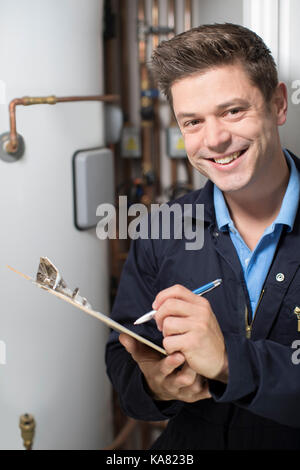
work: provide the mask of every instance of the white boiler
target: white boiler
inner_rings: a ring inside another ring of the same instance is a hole
[[[78,288],[96,310],[109,313],[108,293],[109,289],[108,248],[107,241],[97,239],[95,228],[79,231],[74,224],[74,205],[72,160],[75,153],[84,149],[105,147],[103,104],[95,101],[33,106],[19,106],[16,113],[17,129],[24,139],[26,153],[17,161],[11,164],[0,159],[0,218],[1,222],[0,271],[0,449],[24,449],[19,427],[20,416],[26,413],[33,414],[36,424],[33,449],[102,449],[111,442],[111,389],[105,372],[104,351],[108,330],[102,323],[37,288],[7,269],[7,264],[31,276],[36,275],[40,256],[46,256],[57,265],[69,286]],[[0,134],[9,131],[8,103],[13,99],[28,96],[46,96],[99,95],[103,93],[102,35],[102,18],[103,2],[99,0],[0,0]],[[103,174],[101,184],[113,184]]]

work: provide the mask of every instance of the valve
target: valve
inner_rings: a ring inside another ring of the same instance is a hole
[[[19,426],[21,430],[21,435],[23,440],[23,444],[26,450],[31,450],[32,448],[35,429],[35,422],[34,417],[30,414],[25,414],[20,416]]]

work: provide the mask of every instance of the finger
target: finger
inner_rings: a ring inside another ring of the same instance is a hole
[[[126,350],[130,353],[134,350],[135,346],[135,342],[133,338],[128,335],[124,333],[121,333],[119,336],[119,340],[121,344],[125,347]]]
[[[179,284],[175,285],[161,291],[156,297],[152,305],[153,309],[158,310],[161,305],[169,298],[175,298],[192,302],[196,302],[200,297],[195,294],[190,290],[183,286]]]
[[[131,355],[136,362],[154,361],[161,360],[161,355],[155,351],[151,348],[143,344],[129,335],[125,334],[126,333],[121,333],[119,337],[120,342]]]
[[[190,292],[186,299],[181,299],[168,297],[161,305],[157,310],[155,315],[155,319],[158,329],[162,332],[162,324],[165,318],[169,316],[185,316],[185,317],[193,315],[197,317],[203,313],[207,313],[211,311],[210,302],[206,299],[198,296]]]
[[[205,381],[202,385],[202,391],[200,393],[200,397],[202,397],[198,399],[200,399],[211,398],[212,396],[209,390],[209,386],[208,381]]]
[[[196,393],[189,393],[191,392],[185,393],[182,389],[179,393],[178,399],[181,401],[183,401],[189,403],[194,403],[201,400],[211,398],[211,397],[210,393],[205,390],[202,390]]]
[[[209,391],[209,387],[207,379],[197,374],[197,376],[194,382],[190,387],[182,388],[180,392],[185,393],[188,391],[191,400],[194,401],[212,397]]]
[[[196,313],[195,304],[179,299],[172,298],[168,298],[161,306],[157,311],[155,315],[155,320],[158,328],[161,332],[163,328],[163,323],[166,317],[172,316],[175,317],[177,316],[182,317],[186,317],[190,315],[194,310]]]
[[[168,354],[172,354],[179,351],[184,355],[187,348],[188,348],[189,344],[189,336],[188,338],[189,333],[186,333],[182,334],[174,335],[170,336],[166,336],[163,340],[163,346]]]
[[[196,401],[211,397],[209,391],[207,382],[204,382],[202,377],[197,374],[192,384],[178,388],[177,395],[180,400],[187,402],[192,403]]]
[[[162,328],[162,332],[164,337],[169,336],[176,334],[183,334],[192,329],[193,325],[189,318],[184,318],[177,316],[168,316],[163,319]]]
[[[155,355],[155,359],[159,358],[161,364],[160,371],[161,375],[166,376],[170,374],[177,368],[185,362],[185,357],[180,353],[173,354],[166,357],[162,359],[160,355],[150,348],[140,343],[136,340],[130,336],[124,333],[120,333],[119,339],[121,343],[132,356],[136,362],[143,362],[149,359],[149,355],[152,354],[152,360],[154,359],[153,355]]]
[[[198,374],[185,362],[181,370],[178,370],[176,374],[175,381],[175,382],[178,387],[178,388],[189,387],[193,385],[198,379]]]
[[[167,299],[157,311],[155,317],[156,325],[159,331],[162,331],[164,326],[164,322],[167,317],[194,317],[196,320],[200,316],[202,312],[207,311],[198,304],[176,299]]]
[[[170,375],[179,367],[185,362],[185,357],[180,352],[176,352],[175,354],[168,355],[167,357],[162,360],[160,366],[159,373],[162,377],[166,377]]]

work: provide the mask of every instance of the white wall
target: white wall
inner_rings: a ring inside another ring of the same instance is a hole
[[[288,93],[288,119],[284,126],[279,128],[281,137],[282,145],[300,156],[299,124],[300,112],[300,94],[298,90],[300,89],[300,74],[300,65],[297,45],[299,44],[300,36],[299,23],[300,5],[298,0],[243,0],[244,14],[244,24],[262,37],[266,44],[270,49],[278,67],[279,80],[286,82]]]
[[[300,3],[296,0],[281,0],[279,6],[279,26],[278,30],[279,42],[279,78],[287,84],[289,100],[288,105],[288,117],[287,122],[281,130],[281,136],[283,145],[300,157],[299,121],[300,123],[300,96],[299,92],[300,86],[300,68],[298,48],[300,37],[300,30],[299,26],[300,10]]]
[[[6,269],[7,263],[29,275],[35,275],[41,255],[49,257],[62,271],[63,276],[70,287],[79,287],[95,308],[109,314],[108,293],[107,244],[97,239],[94,230],[79,233],[73,225],[72,155],[79,149],[103,145],[103,121],[102,106],[98,103],[68,103],[17,108],[17,128],[24,138],[26,149],[24,157],[16,163],[0,162],[0,205],[1,223],[0,270],[0,339],[6,343],[7,365],[0,365],[0,449],[23,449],[18,424],[19,416],[26,412],[34,414],[37,424],[34,449],[96,449],[105,446],[111,440],[110,388],[104,366],[104,347],[108,332],[105,325],[36,288]],[[16,97],[54,94],[58,96],[97,94],[103,93],[101,28],[102,2],[97,0],[0,0],[0,79],[6,83],[7,102]],[[1,104],[0,109],[0,134],[9,130],[7,106]]]
[[[194,18],[193,23],[193,27],[201,24],[218,23],[222,23],[226,22],[235,23],[241,24],[243,16],[243,4],[242,0],[193,0]]]

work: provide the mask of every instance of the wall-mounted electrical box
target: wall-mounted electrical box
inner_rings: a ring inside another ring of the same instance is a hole
[[[122,132],[121,143],[121,153],[122,157],[129,158],[141,158],[141,136],[140,129],[133,127],[124,127]]]
[[[185,158],[186,156],[186,152],[183,138],[179,128],[177,127],[171,127],[167,129],[167,152],[170,158]]]
[[[73,157],[74,204],[74,223],[78,230],[85,230],[96,226],[99,219],[96,215],[96,211],[98,206],[103,203],[107,203],[114,204],[114,173],[113,154],[111,150],[106,148],[98,148],[100,149],[81,150],[76,152]]]

